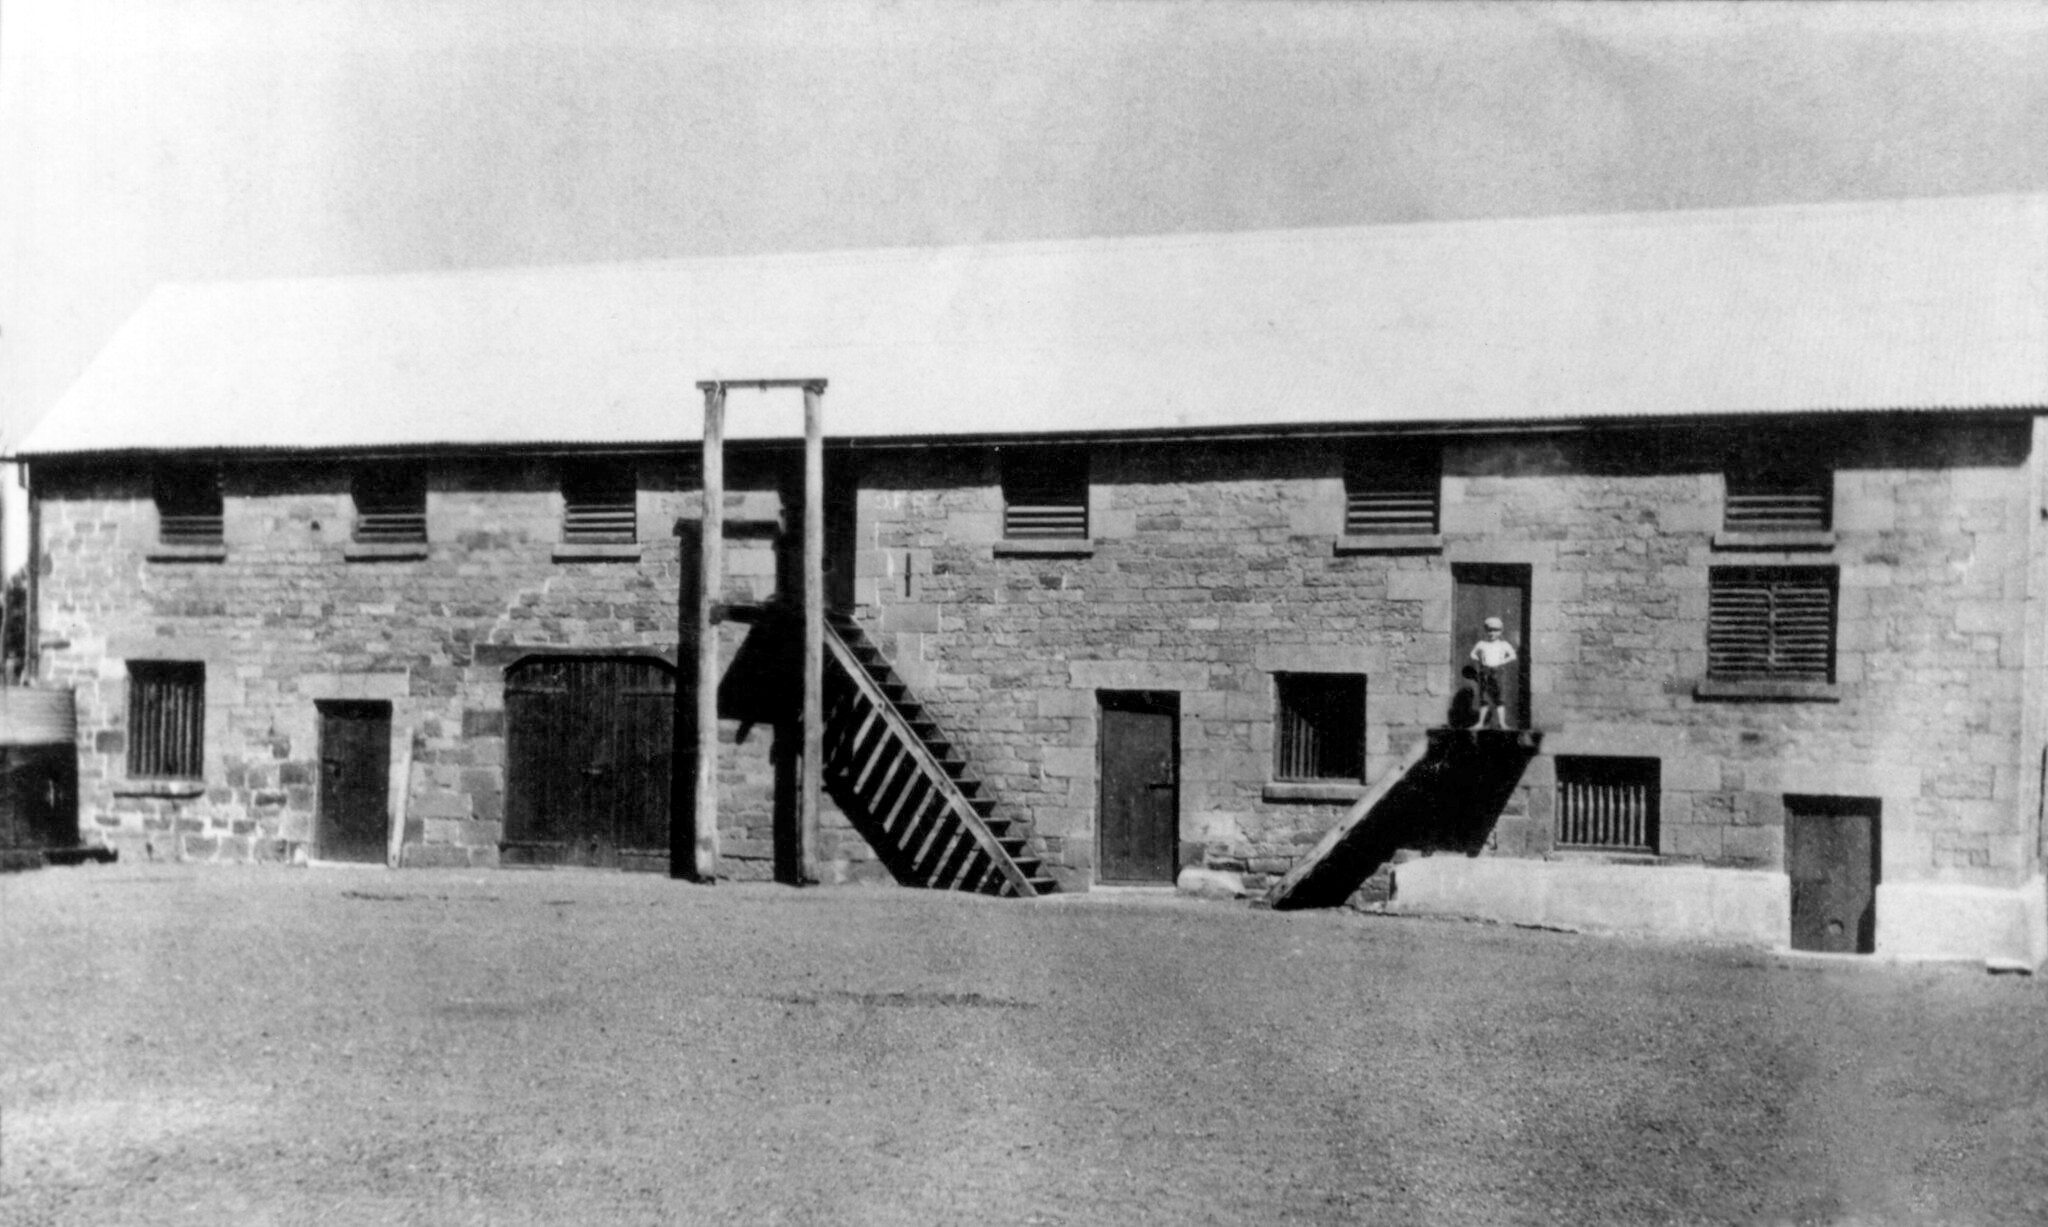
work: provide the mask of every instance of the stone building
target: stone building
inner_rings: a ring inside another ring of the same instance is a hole
[[[910,700],[962,794],[1040,889],[1167,881],[1193,863],[1276,880],[1470,701],[1462,669],[1481,617],[1501,616],[1521,656],[1507,696],[1530,756],[1457,852],[1395,858],[1389,906],[1813,948],[2040,963],[2048,953],[2043,837],[2048,198],[2020,196],[161,288],[19,451],[32,476],[35,675],[77,689],[84,832],[131,855],[232,860],[304,855],[425,865],[560,861],[668,867],[677,697],[696,685],[684,658],[701,492],[696,385],[778,376],[826,379],[826,536],[848,676],[860,659]],[[791,591],[797,420],[788,403],[734,386],[726,480],[727,601],[755,618],[728,622],[719,872],[767,877],[779,856],[773,780],[789,761],[786,726],[752,712],[776,596]],[[818,868],[834,881],[907,876],[875,814],[831,812]],[[897,804],[884,781],[850,803],[870,742],[856,729],[835,740],[845,810]]]

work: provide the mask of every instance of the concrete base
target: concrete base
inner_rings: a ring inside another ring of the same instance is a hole
[[[1786,949],[1790,941],[1790,881],[1783,873],[1673,865],[1627,865],[1439,855],[1407,861],[1394,868],[1394,892],[1386,910],[1402,913],[1466,916],[1512,923]],[[2005,888],[1934,883],[1884,883],[1876,891],[1876,954],[1883,958],[1982,962],[2006,968],[2038,969],[2048,962],[2048,880],[2038,876],[2021,887]]]
[[[1933,883],[1880,883],[1876,893],[1877,953],[1900,958],[1969,960],[2034,969],[2048,961],[2048,883],[2038,876],[2018,889]]]
[[[1394,871],[1394,891],[1387,910],[1400,913],[1454,915],[1586,931],[1781,948],[1788,944],[1790,929],[1790,882],[1783,873],[1676,865],[1624,865],[1486,857],[1429,856],[1400,864]]]

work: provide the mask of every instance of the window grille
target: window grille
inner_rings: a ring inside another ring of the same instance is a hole
[[[1725,475],[1724,529],[1736,532],[1781,532],[1826,531],[1831,527],[1832,495],[1832,472],[1824,467],[1787,465],[1782,463],[1744,465],[1729,469]]]
[[[207,468],[175,468],[160,470],[155,474],[154,499],[158,513],[160,542],[169,545],[217,545],[224,541],[224,508],[218,471]]]
[[[1365,677],[1361,675],[1282,673],[1274,675],[1277,701],[1274,778],[1279,781],[1364,781]]]
[[[635,472],[630,465],[611,463],[588,463],[569,466],[564,470],[562,486],[565,505],[564,542],[585,544],[632,543],[637,539],[637,482]]]
[[[397,467],[358,472],[354,479],[353,496],[356,510],[353,540],[362,543],[393,544],[422,543],[427,540],[426,499],[423,475],[416,470]]]
[[[1088,513],[1089,469],[1086,451],[1068,448],[1007,449],[1002,453],[1003,536],[1014,539],[1087,539],[1090,531]]]
[[[1709,571],[1708,676],[1715,678],[1832,682],[1835,650],[1836,568],[1810,568],[1714,568]]]
[[[1658,841],[1660,785],[1660,764],[1658,759],[1579,756],[1559,756],[1556,761],[1557,785],[1557,847],[1655,853]]]
[[[197,778],[203,774],[204,719],[204,664],[195,662],[130,661],[127,713],[127,774],[132,778]]]
[[[1346,498],[1345,531],[1346,535],[1431,534],[1438,532],[1441,478],[1441,452],[1437,447],[1404,442],[1360,444],[1347,458],[1345,481]]]

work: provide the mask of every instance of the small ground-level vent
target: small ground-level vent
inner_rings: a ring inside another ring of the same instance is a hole
[[[1660,766],[1658,759],[1591,756],[1559,756],[1556,761],[1557,787],[1557,847],[1655,853],[1658,841]]]

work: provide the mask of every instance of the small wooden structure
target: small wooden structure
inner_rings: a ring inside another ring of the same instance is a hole
[[[690,876],[705,883],[716,879],[718,860],[717,809],[719,623],[724,620],[721,598],[723,586],[724,423],[728,388],[801,389],[804,409],[804,479],[802,553],[803,682],[801,723],[802,737],[798,816],[799,876],[805,883],[818,881],[818,829],[822,783],[823,688],[825,619],[822,400],[827,381],[819,378],[704,381],[698,385],[704,396],[702,485],[703,503],[696,627],[695,772],[687,813],[692,842]]]

